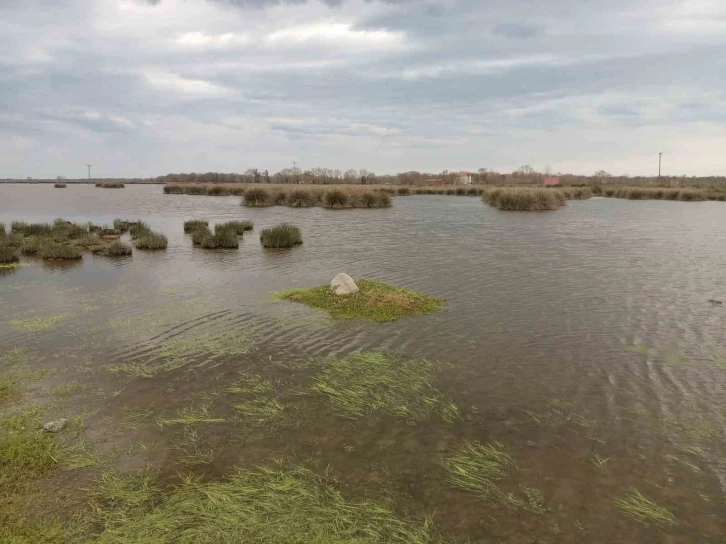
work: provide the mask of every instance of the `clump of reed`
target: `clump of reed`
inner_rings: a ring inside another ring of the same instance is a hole
[[[203,227],[208,227],[210,221],[204,220],[196,220],[192,219],[184,222],[184,233],[190,233],[198,228]]]
[[[54,188],[65,188],[68,186],[64,183],[55,183],[54,186]]]
[[[124,183],[118,182],[96,182],[94,187],[109,189],[118,189],[123,188],[125,187]]]
[[[561,190],[568,200],[579,200],[588,199],[592,197],[593,193],[592,189],[585,187],[562,187],[557,190]]]
[[[218,232],[222,230],[230,230],[239,236],[241,236],[247,231],[253,230],[253,221],[238,220],[240,221],[231,221],[215,225],[215,232]]]
[[[201,245],[204,240],[209,237],[213,235],[210,229],[206,226],[199,226],[190,233],[192,241],[194,245]]]
[[[319,201],[318,196],[316,193],[310,190],[302,189],[294,189],[287,196],[287,205],[291,207],[311,207],[317,205]]]
[[[266,189],[260,188],[251,188],[244,191],[244,205],[252,207],[263,207],[271,205],[271,200],[270,193]]]
[[[348,207],[349,198],[347,193],[342,190],[338,189],[333,189],[325,192],[324,195],[324,206],[327,208],[337,209],[344,208]]]
[[[302,244],[302,234],[298,227],[288,223],[283,224],[265,229],[260,234],[260,240],[264,248],[288,248],[298,244]]]
[[[113,228],[116,233],[121,234],[125,233],[129,231],[131,227],[139,223],[138,221],[133,221],[126,219],[120,219],[118,218],[113,220]]]
[[[0,264],[9,264],[14,263],[19,261],[19,257],[15,248],[1,243],[0,248]]]
[[[141,236],[148,234],[152,232],[148,224],[142,221],[138,221],[131,224],[128,230],[130,235],[133,240]]]
[[[168,240],[166,236],[162,234],[148,230],[137,234],[134,238],[133,237],[136,249],[143,250],[162,250],[167,248],[168,244]]]
[[[215,249],[220,248],[231,249],[239,247],[239,238],[235,230],[227,228],[220,229],[215,229],[214,235],[210,232],[208,236],[204,236],[201,241],[201,246],[206,249]]]
[[[36,223],[30,224],[18,221],[14,221],[11,225],[12,232],[20,234],[24,236],[33,236],[48,237],[52,236],[54,225],[46,223]]]
[[[411,189],[408,187],[400,187],[399,189],[398,187],[397,194],[400,196],[406,196],[411,194]]]
[[[119,241],[114,241],[109,244],[95,248],[91,251],[95,254],[98,254],[106,256],[127,256],[132,254],[132,247],[129,245]]]
[[[38,253],[43,260],[77,260],[82,258],[82,252],[78,247],[50,242],[47,242],[40,245]]]
[[[40,249],[41,243],[40,239],[33,237],[28,238],[23,238],[20,248],[21,253],[26,256],[30,255],[34,255],[38,253]]]
[[[536,188],[516,188],[507,187],[503,188],[494,188],[486,190],[482,197],[483,201],[492,206],[501,210],[514,211],[536,211],[555,210],[566,204],[567,199],[564,193],[558,189]]]

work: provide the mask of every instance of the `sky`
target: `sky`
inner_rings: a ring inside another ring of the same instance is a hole
[[[717,0],[0,0],[0,178],[84,177],[89,162],[96,177],[148,177],[174,172],[242,172],[251,167],[275,171],[292,166],[366,169],[381,174],[412,170],[427,171],[488,169],[508,173],[527,163],[538,171],[657,175],[658,153],[662,151],[664,175],[726,175],[726,1]]]

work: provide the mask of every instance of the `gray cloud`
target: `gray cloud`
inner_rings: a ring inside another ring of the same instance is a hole
[[[524,163],[586,173],[602,168],[615,172],[648,173],[652,165],[643,159],[660,150],[668,153],[676,173],[707,173],[726,168],[722,150],[726,142],[726,59],[721,53],[726,45],[726,6],[707,0],[574,1],[358,0],[109,0],[92,4],[75,0],[56,2],[7,0],[0,8],[0,177],[72,175],[90,159],[109,175],[144,176],[176,171],[241,170],[254,166],[276,170],[295,158],[304,166],[356,167],[380,171],[486,167],[509,171]]]

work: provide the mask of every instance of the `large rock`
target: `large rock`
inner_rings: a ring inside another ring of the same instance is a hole
[[[53,433],[61,431],[68,423],[68,420],[64,418],[60,418],[57,420],[48,422],[43,425],[44,431]]]
[[[334,294],[339,295],[350,295],[358,292],[359,288],[351,277],[345,273],[339,273],[332,279],[330,286]]]

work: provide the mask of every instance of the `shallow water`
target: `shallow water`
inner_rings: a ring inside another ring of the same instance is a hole
[[[708,299],[726,299],[726,208],[719,202],[672,202],[601,199],[574,201],[555,213],[510,213],[494,210],[473,197],[417,196],[395,198],[391,209],[335,211],[321,209],[243,208],[238,197],[163,195],[161,186],[128,186],[122,190],[104,190],[84,185],[58,191],[43,185],[0,185],[0,222],[68,220],[109,224],[115,217],[141,219],[170,237],[168,250],[115,259],[85,254],[82,263],[48,265],[34,259],[21,268],[0,270],[0,356],[15,347],[35,350],[35,366],[57,370],[29,392],[30,397],[51,399],[55,410],[66,415],[92,409],[86,431],[100,449],[126,449],[117,466],[128,471],[150,462],[172,480],[179,469],[174,447],[184,426],[154,424],[190,406],[205,406],[221,421],[196,426],[204,441],[216,448],[214,462],[194,469],[208,478],[282,454],[312,467],[331,467],[349,497],[395,496],[398,511],[421,517],[431,515],[444,536],[482,542],[723,542],[726,532],[725,504],[726,306],[711,305]],[[463,421],[412,423],[377,414],[354,420],[335,415],[318,400],[297,394],[310,378],[292,363],[367,349],[390,349],[407,358],[426,358],[440,364],[435,386],[460,406]],[[448,310],[386,324],[332,321],[324,312],[271,300],[273,291],[324,284],[341,271],[394,284],[448,300]],[[538,515],[508,509],[452,487],[439,461],[462,439],[506,443],[518,469],[501,486],[511,492],[530,486],[543,492],[547,511]],[[279,396],[293,407],[294,422],[275,428],[247,425],[237,417],[226,389],[244,371],[282,381]],[[214,252],[193,248],[181,225],[189,218],[254,220],[255,232],[245,234],[238,250]],[[634,487],[674,514],[678,525],[662,527],[640,524],[614,509],[614,501]],[[301,226],[305,244],[290,250],[264,251],[257,240],[260,229],[286,220]],[[52,483],[72,492],[80,485],[71,471]],[[593,451],[610,461],[598,470],[586,461]],[[77,381],[74,392],[59,399],[56,387]],[[151,369],[151,378],[127,374],[128,367]]]

